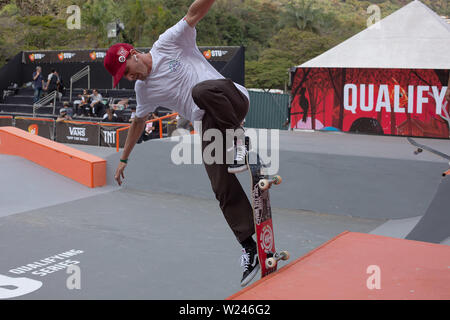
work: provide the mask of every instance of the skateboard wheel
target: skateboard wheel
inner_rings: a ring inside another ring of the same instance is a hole
[[[267,258],[265,262],[266,268],[272,268],[276,266],[277,265],[277,261],[276,259],[271,257],[272,258]]]
[[[281,184],[282,183],[282,179],[281,176],[277,175],[273,177],[274,184],[277,185]]]
[[[288,251],[282,251],[280,254],[282,258],[282,260],[288,260],[290,257],[290,255]]]
[[[261,179],[258,183],[258,185],[261,190],[265,190],[269,188],[270,186],[270,184],[268,180],[266,179]]]

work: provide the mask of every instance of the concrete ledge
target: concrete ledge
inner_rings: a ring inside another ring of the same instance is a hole
[[[106,184],[106,160],[101,158],[67,146],[39,136],[34,135],[23,130],[13,127],[0,127],[0,153],[18,156],[25,158],[75,181],[92,188],[103,186]]]

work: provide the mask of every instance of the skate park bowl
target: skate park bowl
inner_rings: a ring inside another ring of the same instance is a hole
[[[276,249],[290,251],[290,261],[280,261],[278,272],[260,280],[258,275],[244,292],[239,284],[242,272],[239,262],[241,249],[225,222],[202,164],[174,163],[172,158],[184,145],[194,161],[199,143],[195,136],[151,140],[135,146],[127,166],[123,185],[119,187],[113,178],[121,153],[112,148],[77,145],[50,146],[57,150],[43,151],[23,145],[28,136],[11,132],[3,126],[0,130],[0,166],[3,178],[0,193],[0,298],[33,299],[215,299],[260,297],[269,285],[271,295],[263,295],[265,299],[448,299],[449,235],[448,221],[445,213],[448,183],[440,174],[448,169],[448,163],[430,154],[415,155],[405,138],[318,132],[279,132],[279,174],[284,179],[281,184],[270,189]],[[81,274],[81,290],[67,289],[68,267],[79,266]],[[80,153],[87,162],[104,164],[104,178],[97,180],[91,165],[80,168],[70,161],[79,161]],[[419,139],[446,153],[449,140]],[[249,195],[249,176],[245,173],[237,175],[243,187]],[[42,162],[44,152],[59,154],[63,150],[65,155],[52,163],[53,156]],[[48,141],[38,140],[48,149]],[[71,177],[74,173],[84,179]],[[26,144],[36,144],[34,139]]]

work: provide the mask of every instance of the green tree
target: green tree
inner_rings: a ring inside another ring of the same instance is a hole
[[[320,54],[366,28],[367,9],[372,3],[380,6],[383,18],[413,0],[279,0],[216,0],[210,12],[197,26],[197,44],[202,45],[242,45],[246,47],[247,83],[252,86],[267,88],[283,88],[286,77],[286,69],[299,64]],[[105,48],[115,42],[129,42],[138,47],[150,47],[166,29],[178,22],[186,13],[193,0],[0,0],[0,66],[10,57],[23,50],[75,48]],[[65,26],[65,22],[68,17],[66,10],[68,6],[73,4],[81,6],[82,30],[68,30]],[[450,0],[421,0],[440,15],[450,16]],[[107,24],[118,20],[125,24],[125,30],[117,38],[107,39]]]
[[[309,31],[304,31],[300,32],[295,28],[284,28],[269,42],[269,47],[263,51],[258,61],[247,62],[246,71],[246,81],[248,86],[266,89],[283,89],[288,78],[287,70],[291,67],[301,64],[313,58],[327,50],[332,46],[332,39],[325,36],[321,36]]]
[[[241,13],[241,18],[244,24],[243,37],[243,45],[246,46],[246,60],[249,61],[257,60],[263,48],[266,47],[269,41],[277,32],[279,16],[279,6],[270,1],[248,1],[244,6]]]
[[[281,28],[294,27],[301,31],[311,31],[317,33],[319,33],[320,28],[319,28],[321,16],[319,10],[312,6],[316,3],[311,0],[291,0],[283,5],[283,11],[281,12],[280,23]]]
[[[138,43],[142,46],[151,46],[166,29],[173,25],[174,21],[174,18],[171,12],[165,8],[162,4],[155,4],[155,5],[147,9],[146,13],[147,19],[146,23],[144,24],[144,28],[142,36]]]

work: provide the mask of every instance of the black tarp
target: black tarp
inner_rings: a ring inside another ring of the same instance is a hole
[[[0,69],[0,102],[3,97],[3,90],[5,90],[13,83],[20,85],[23,83],[22,80],[23,67],[22,60],[22,53],[15,56],[9,60],[9,62]],[[31,79],[32,74],[31,72],[30,79]]]

